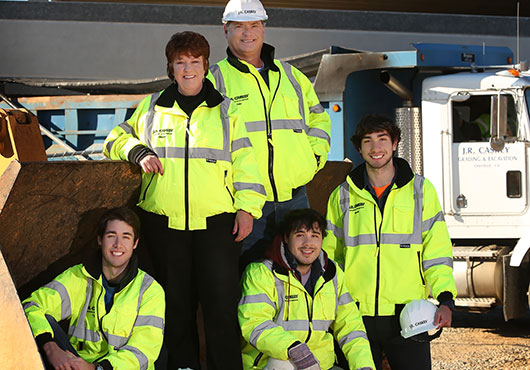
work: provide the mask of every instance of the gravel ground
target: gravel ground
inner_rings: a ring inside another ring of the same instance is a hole
[[[467,370],[506,369],[530,369],[530,313],[521,318],[505,322],[500,307],[485,313],[479,313],[455,312],[453,316],[453,327],[444,329],[441,337],[431,342],[432,362],[432,370],[452,370],[456,369]]]

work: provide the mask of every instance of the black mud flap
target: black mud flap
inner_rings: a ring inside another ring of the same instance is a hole
[[[502,256],[504,281],[503,292],[503,307],[504,317],[506,321],[519,317],[525,314],[528,309],[529,299],[528,300],[529,275],[528,264],[523,264],[519,267],[514,267],[510,266],[511,253],[507,255]]]

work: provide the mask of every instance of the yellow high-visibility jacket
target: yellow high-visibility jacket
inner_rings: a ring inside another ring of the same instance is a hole
[[[452,245],[437,195],[433,185],[422,176],[413,174],[407,162],[399,158],[393,158],[397,172],[397,177],[390,191],[382,214],[376,202],[365,186],[365,164],[360,165],[350,173],[345,181],[334,190],[329,199],[327,211],[328,233],[323,242],[323,247],[331,258],[344,267],[347,285],[363,316],[388,316],[396,314],[396,305],[405,304],[413,300],[427,298],[431,289],[434,298],[438,298],[441,293],[450,292],[455,299],[457,291],[452,272]]]
[[[274,47],[264,44],[262,48],[261,58],[269,67],[269,81],[268,85],[254,66],[237,58],[228,50],[228,57],[210,68],[212,73],[207,76],[214,81],[218,90],[230,98],[237,104],[245,122],[250,139],[255,150],[261,176],[265,186],[268,201],[286,201],[292,199],[292,190],[308,183],[325,164],[330,146],[330,132],[331,126],[329,117],[320,103],[308,78],[297,69],[288,64],[274,59]]]
[[[26,315],[37,342],[44,343],[52,339],[53,331],[44,315],[49,314],[58,322],[62,320],[69,320],[68,336],[73,347],[85,361],[92,363],[98,361],[104,368],[123,369],[154,369],[154,361],[158,358],[163,340],[165,301],[163,288],[148,274],[137,268],[136,260],[131,259],[128,272],[114,296],[114,303],[107,313],[104,300],[105,290],[102,284],[101,252],[90,259],[89,263],[76,265],[66,270],[52,281],[34,292],[23,303]]]
[[[333,335],[338,341],[348,361],[350,369],[375,369],[367,336],[361,317],[346,287],[342,270],[322,252],[318,258],[319,262],[318,267],[324,268],[316,283],[313,296],[309,294],[302,284],[295,276],[286,261],[282,246],[280,261],[267,260],[250,264],[246,269],[242,279],[242,297],[239,304],[238,315],[244,341],[242,352],[244,370],[262,369],[271,357],[282,360],[288,360],[288,348],[298,341],[306,343],[319,362],[321,369],[326,370],[332,367],[335,361]]]
[[[209,81],[205,81],[206,99],[192,113],[190,117],[181,109],[173,98],[177,87],[173,84],[162,92],[145,98],[140,104],[130,119],[114,128],[105,141],[104,155],[112,159],[128,160],[128,154],[137,144],[146,146],[156,153],[163,166],[164,174],[143,173],[140,197],[138,205],[144,210],[169,217],[168,227],[179,230],[185,230],[187,225],[189,230],[206,229],[206,218],[227,212],[232,213],[242,209],[256,218],[261,217],[261,209],[265,201],[265,190],[260,177],[253,149],[237,107],[227,98],[223,98],[213,87]],[[161,100],[171,102],[169,107],[157,104]]]

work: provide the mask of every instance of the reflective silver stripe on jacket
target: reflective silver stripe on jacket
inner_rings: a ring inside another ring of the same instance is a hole
[[[333,323],[333,320],[312,320],[313,329],[316,331],[327,331],[332,323]]]
[[[348,304],[353,302],[353,300],[349,292],[346,292],[339,297],[338,301],[338,305],[340,306]]]
[[[125,350],[127,350],[133,353],[135,357],[136,357],[139,363],[140,367],[141,370],[146,370],[148,367],[148,359],[146,355],[137,348],[129,345],[124,346],[120,349]]]
[[[162,330],[164,330],[164,322],[162,318],[157,316],[151,315],[138,315],[136,320],[134,326],[150,326],[158,328]]]
[[[320,103],[311,107],[309,107],[309,112],[311,113],[320,114],[325,112],[325,110],[321,104]]]
[[[257,341],[261,335],[265,330],[268,330],[277,327],[278,325],[269,320],[268,320],[264,322],[255,327],[251,334],[250,333],[249,342],[250,344],[257,348]]]
[[[437,221],[445,221],[444,216],[442,211],[439,211],[436,215],[431,218],[424,221],[423,221],[422,225],[422,229],[423,231],[427,231],[431,229]]]
[[[423,270],[425,271],[432,267],[437,266],[444,265],[453,268],[453,259],[450,257],[438,257],[440,258],[436,258],[428,260],[424,260],[423,263]]]
[[[319,128],[313,127],[308,129],[307,134],[309,136],[318,138],[326,140],[328,143],[329,145],[331,141],[329,134],[328,136],[328,133],[321,129]]]
[[[344,229],[339,227],[335,225],[329,220],[327,222],[327,230],[332,232],[334,236],[338,239],[344,239]]]
[[[413,232],[410,234],[394,233],[382,233],[380,239],[380,244],[422,244],[423,240],[422,236],[423,226],[422,218],[423,212],[423,190],[424,178],[419,175],[414,175],[413,185],[414,189],[414,201]],[[372,245],[378,243],[374,233],[366,234],[362,234],[352,237],[350,236],[349,227],[349,210],[344,205],[350,205],[350,199],[349,191],[343,188],[344,183],[340,189],[340,199],[341,209],[344,213],[344,221],[345,247],[356,247],[362,245]]]
[[[264,121],[246,121],[245,124],[248,133],[249,132],[255,132],[266,131],[266,122]]]
[[[210,71],[214,77],[216,88],[223,96],[226,96],[226,87],[224,79],[224,77],[220,71],[220,67],[216,64],[210,67]]]
[[[236,191],[245,190],[251,190],[258,193],[266,196],[265,188],[262,184],[256,183],[235,182],[234,183],[233,185]]]
[[[85,320],[89,305],[92,297],[93,289],[93,280],[87,277],[86,280],[87,281],[85,302],[80,313],[76,326],[70,326],[68,332],[69,335],[87,341],[97,342],[101,339],[99,333],[92,330],[86,328]]]
[[[156,102],[161,94],[163,92],[158,92],[151,95],[151,98],[148,111],[146,115],[144,126],[143,135],[143,142],[146,143],[149,148],[153,150],[152,137],[153,128],[154,124],[155,108]]]
[[[291,65],[285,62],[281,62],[282,66],[298,97],[299,111],[301,118],[302,116],[302,121],[304,128],[307,134],[308,128],[306,121],[304,106],[304,98],[301,87],[299,83],[296,79],[293,74]]]
[[[71,316],[71,301],[67,290],[65,286],[57,280],[54,280],[43,286],[53,290],[57,292],[61,299],[61,317],[59,321],[67,318]]]
[[[275,310],[276,310],[276,306],[265,293],[260,293],[262,294],[251,295],[242,297],[240,300],[239,305],[250,304],[260,303],[264,303],[269,305]]]
[[[252,145],[249,138],[248,137],[244,137],[236,140],[232,141],[232,146],[231,144],[232,150],[231,148],[232,153],[238,150],[243,148],[252,147]]]
[[[189,148],[188,154],[189,158],[200,159],[208,159],[224,161],[231,162],[231,157],[230,153],[224,152],[223,150],[208,148]],[[179,158],[181,159],[185,157],[185,148],[179,147],[155,147],[153,150],[159,158]]]
[[[343,337],[338,341],[341,348],[346,344],[358,338],[363,338],[367,340],[368,340],[367,335],[365,332],[361,331],[352,331]]]
[[[137,136],[132,126],[125,121],[118,125],[118,127],[122,128],[125,132],[126,134],[130,134],[134,137],[137,138]],[[116,140],[112,140],[112,141],[107,142],[106,147],[107,150],[110,156],[110,152]]]

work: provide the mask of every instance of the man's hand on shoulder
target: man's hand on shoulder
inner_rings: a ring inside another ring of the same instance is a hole
[[[76,357],[69,352],[63,350],[53,341],[45,343],[42,347],[50,363],[54,369],[59,370],[66,370],[75,369],[68,363],[72,359]]]

